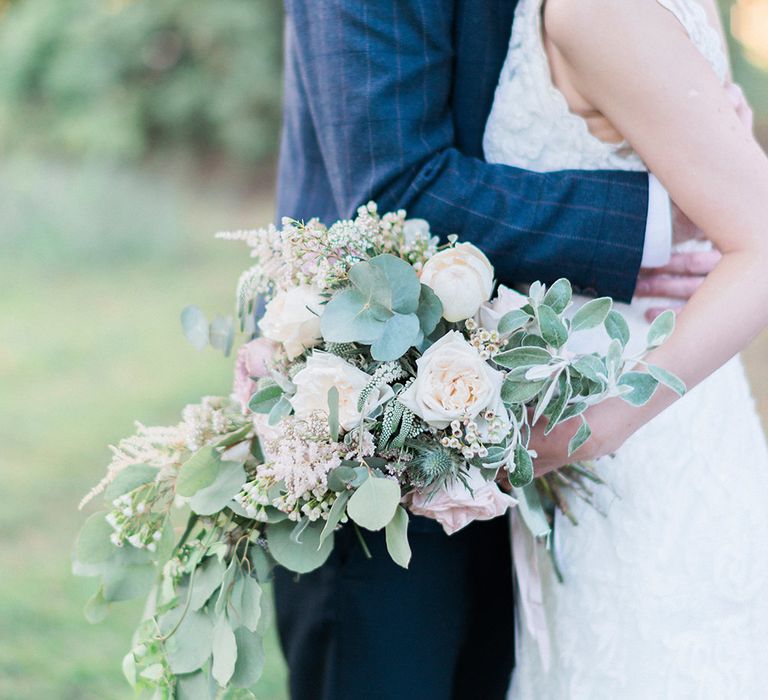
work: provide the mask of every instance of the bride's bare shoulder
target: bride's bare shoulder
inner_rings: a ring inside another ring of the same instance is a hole
[[[559,47],[565,48],[579,44],[584,41],[593,41],[602,35],[620,30],[624,34],[630,34],[647,40],[653,30],[664,25],[674,25],[685,35],[684,29],[676,18],[670,13],[661,0],[545,0],[543,9],[544,29],[549,39]],[[710,14],[711,0],[672,0],[679,2],[700,2]]]

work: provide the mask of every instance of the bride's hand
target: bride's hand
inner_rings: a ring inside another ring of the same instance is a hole
[[[619,399],[611,399],[588,410],[585,415],[593,434],[587,442],[572,455],[568,456],[568,444],[581,425],[581,418],[575,418],[556,426],[549,435],[545,435],[546,420],[542,419],[533,428],[529,447],[538,454],[533,460],[536,478],[555,470],[578,461],[591,461],[616,452],[631,434],[639,427],[637,410]]]

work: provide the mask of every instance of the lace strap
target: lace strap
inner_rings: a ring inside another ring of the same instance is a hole
[[[655,0],[663,7],[674,15],[686,31],[696,47],[710,63],[721,81],[726,81],[728,70],[727,54],[720,35],[716,28],[712,26],[704,6],[697,0]]]

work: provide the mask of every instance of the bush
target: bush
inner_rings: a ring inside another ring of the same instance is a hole
[[[23,0],[0,1],[0,147],[13,146],[129,159],[140,158],[156,146],[192,148],[200,152],[214,152],[246,161],[258,160],[275,151],[279,121],[282,5],[278,0]]]

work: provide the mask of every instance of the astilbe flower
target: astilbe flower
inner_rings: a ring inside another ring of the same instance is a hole
[[[261,432],[262,449],[266,457],[264,464],[257,466],[254,474],[236,499],[250,517],[256,520],[267,521],[266,507],[271,506],[287,514],[291,520],[298,521],[304,515],[311,521],[326,519],[337,495],[327,487],[328,474],[345,460],[362,459],[373,454],[375,449],[373,436],[366,430],[349,432],[340,443],[331,439],[326,412],[317,411],[305,419],[288,418],[281,421],[279,430]]]

